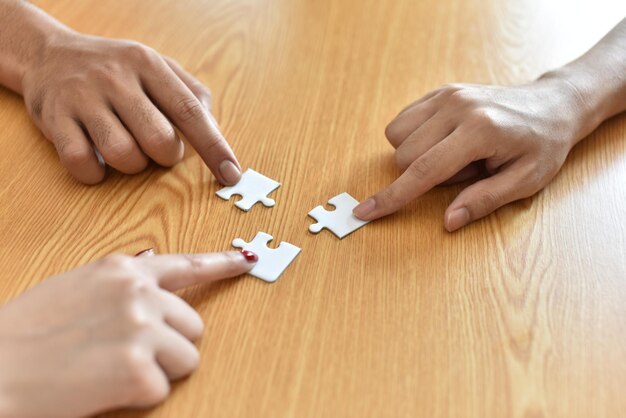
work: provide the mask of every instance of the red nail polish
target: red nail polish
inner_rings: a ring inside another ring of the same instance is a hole
[[[155,255],[154,249],[152,248],[148,248],[136,254],[135,257],[144,256],[151,256]]]
[[[242,250],[241,252],[247,261],[251,263],[255,263],[257,262],[259,258],[257,254],[251,251],[247,250]]]

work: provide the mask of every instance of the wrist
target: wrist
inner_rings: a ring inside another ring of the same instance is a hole
[[[35,45],[33,45],[26,59],[24,59],[20,66],[19,79],[19,87],[13,90],[22,95],[24,94],[25,88],[24,84],[28,74],[37,71],[46,65],[47,61],[59,44],[63,44],[69,42],[70,38],[78,34],[64,27],[54,27],[39,37]]]
[[[0,45],[0,80],[1,84],[19,94],[23,93],[22,81],[25,73],[41,63],[41,58],[50,41],[63,34],[71,33],[70,29],[46,14],[31,3],[21,2],[14,2],[0,3],[0,26],[3,26],[3,34]]]
[[[563,110],[571,114],[567,115],[571,120],[572,128],[571,134],[572,140],[572,147],[586,137],[598,127],[603,121],[609,117],[606,103],[606,99],[601,92],[596,89],[586,75],[567,67],[563,67],[543,74],[537,81],[539,83],[551,83],[559,92],[562,95],[564,103]]]

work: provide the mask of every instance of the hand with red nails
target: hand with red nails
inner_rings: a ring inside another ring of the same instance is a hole
[[[55,147],[62,165],[78,180],[87,184],[99,183],[105,176],[105,164],[127,175],[145,170],[150,159],[163,166],[172,166],[183,159],[184,146],[174,127],[179,128],[221,184],[231,185],[239,181],[241,168],[211,113],[211,96],[209,90],[173,60],[138,42],[109,39],[77,33],[64,26],[32,5],[18,0],[0,0],[0,25],[3,29],[0,53],[0,83],[23,95],[28,110],[34,122]]]
[[[395,149],[395,159],[403,173],[396,181],[355,208],[354,215],[365,220],[372,220],[395,212],[437,185],[469,181],[476,181],[461,192],[445,211],[444,224],[447,230],[454,231],[491,213],[503,205],[533,195],[546,186],[559,171],[572,147],[591,132],[604,120],[626,109],[626,50],[622,47],[626,41],[626,18],[597,45],[580,59],[529,84],[509,87],[462,84],[447,85],[429,93],[403,110],[387,127],[386,136]]]
[[[0,416],[28,416],[33,417],[62,416],[75,417],[89,415],[114,408],[151,406],[162,401],[169,393],[170,381],[186,376],[199,366],[199,353],[193,343],[203,333],[203,323],[197,311],[172,292],[185,287],[209,283],[243,274],[254,266],[253,255],[236,252],[190,255],[153,255],[144,251],[139,257],[115,255],[48,279],[0,308]]]

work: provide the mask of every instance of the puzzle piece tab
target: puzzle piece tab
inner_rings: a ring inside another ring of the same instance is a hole
[[[333,211],[326,211],[322,205],[318,206],[307,214],[317,220],[318,222],[309,226],[309,231],[313,233],[318,233],[324,228],[328,229],[339,238],[341,239],[370,222],[358,219],[353,215],[352,210],[360,203],[350,195],[344,192],[330,199],[328,202],[337,209]]]
[[[238,195],[243,198],[236,202],[235,206],[245,211],[249,211],[254,204],[260,202],[267,207],[274,207],[275,201],[266,196],[279,187],[281,184],[251,169],[247,169],[243,174],[239,182],[233,186],[223,188],[216,193],[219,197],[225,200],[229,200],[234,195]]]
[[[259,260],[249,274],[267,282],[275,282],[295,258],[300,253],[301,249],[287,242],[281,242],[277,249],[267,247],[267,243],[273,240],[272,236],[263,232],[258,232],[254,239],[249,244],[239,237],[232,242],[233,247],[251,251],[258,255]]]

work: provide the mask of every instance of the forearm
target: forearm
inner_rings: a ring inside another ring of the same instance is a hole
[[[626,110],[626,19],[624,19],[589,51],[579,58],[564,67],[547,73],[544,78],[559,77],[564,80],[575,93],[579,100],[579,105],[584,115],[584,122],[579,140],[591,133],[603,121]]]
[[[22,90],[21,81],[26,68],[39,56],[49,40],[58,33],[66,32],[70,30],[65,26],[34,6],[23,0],[0,0],[0,84],[16,92],[21,94]]]

